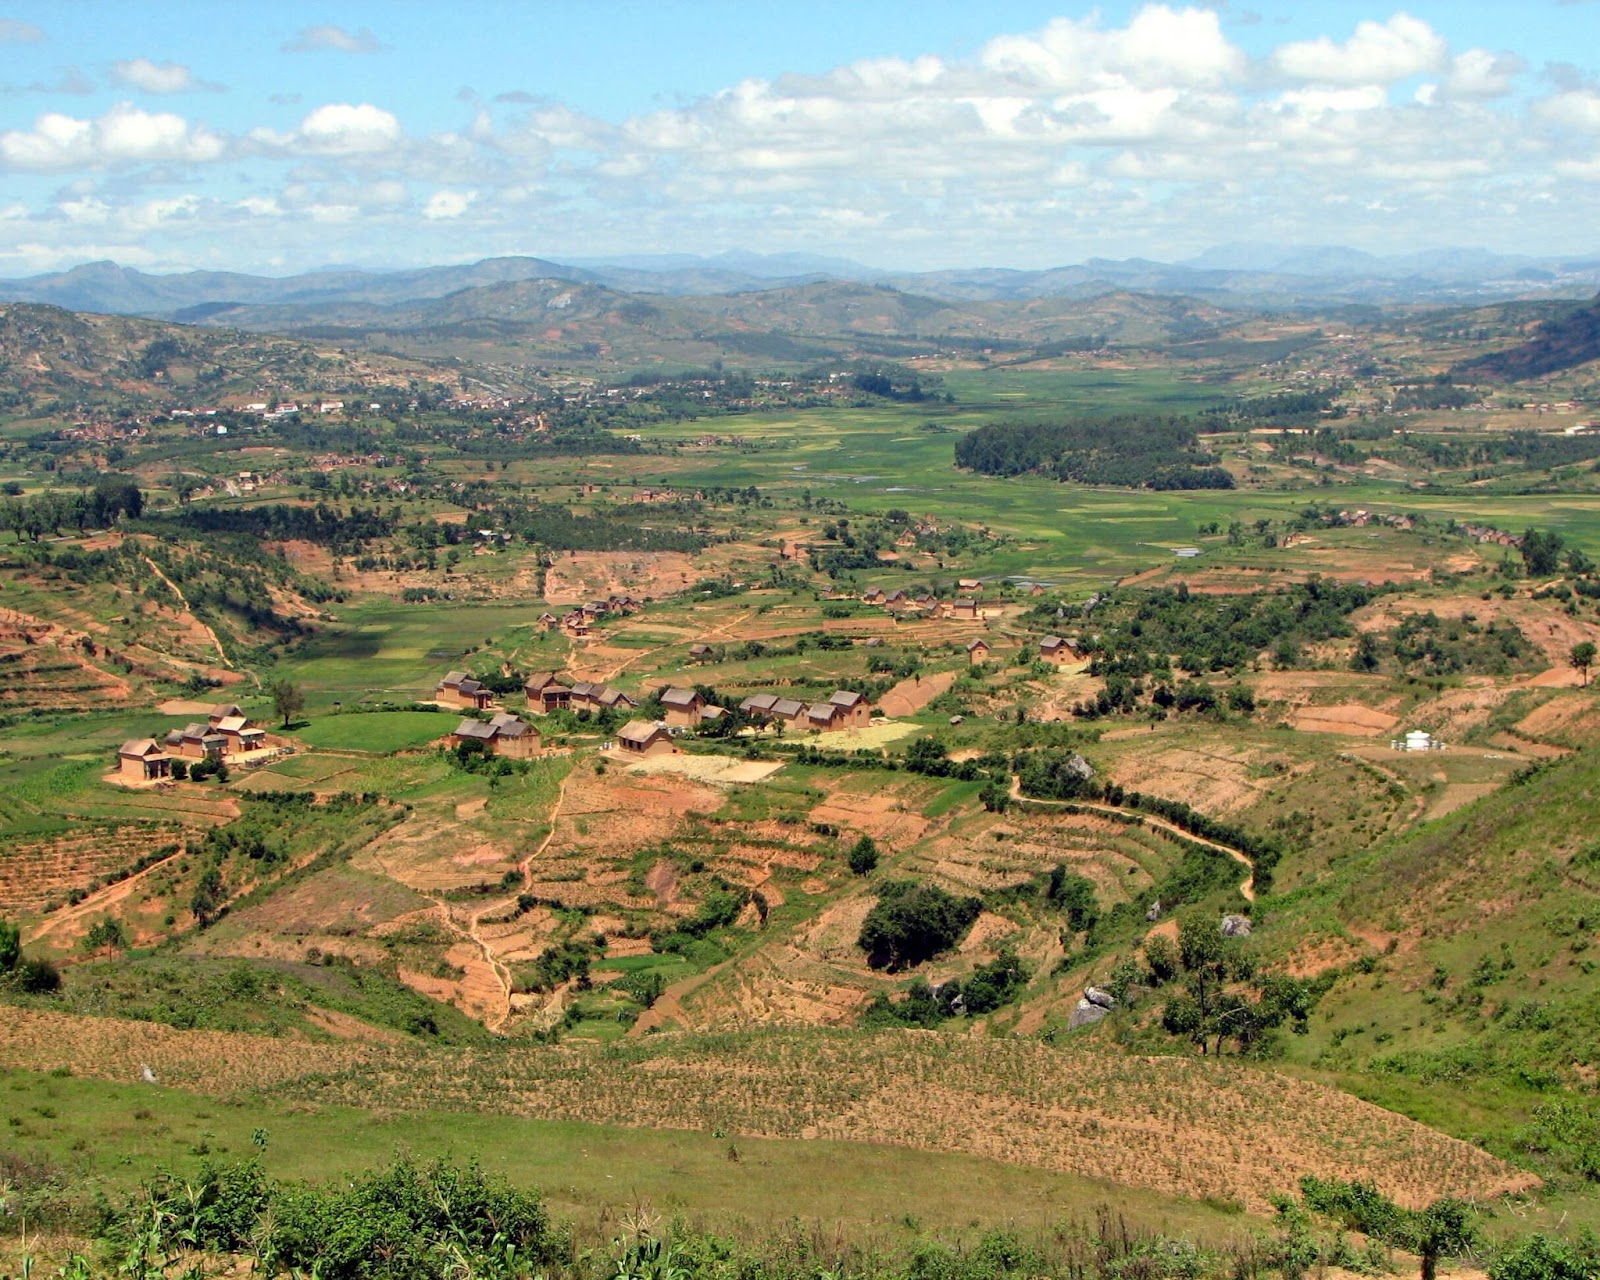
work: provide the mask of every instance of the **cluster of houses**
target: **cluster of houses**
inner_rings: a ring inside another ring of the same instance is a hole
[[[810,729],[829,731],[863,726],[870,722],[870,705],[864,695],[850,690],[836,690],[827,700],[809,703],[800,700],[767,693],[752,695],[741,702],[739,711],[753,721],[799,730]]]
[[[540,626],[547,630],[563,629],[571,638],[586,638],[594,624],[608,615],[630,615],[642,608],[646,602],[626,594],[613,594],[605,600],[594,600],[575,607],[559,618],[547,610],[538,620]]]
[[[516,759],[532,759],[539,755],[542,743],[541,735],[536,728],[515,715],[501,712],[487,722],[469,717],[463,718],[450,737],[457,746],[472,741],[482,742],[487,753],[495,756]]]
[[[970,597],[958,598],[952,601],[941,601],[926,593],[914,595],[899,589],[888,593],[874,587],[862,595],[863,602],[880,606],[891,612],[913,617],[944,618],[960,621],[979,621],[982,617],[978,599]]]
[[[563,709],[596,711],[603,710],[630,711],[636,706],[635,700],[625,693],[604,684],[578,680],[569,686],[562,683],[554,671],[543,671],[529,676],[524,685],[529,711],[541,714]]]
[[[123,743],[118,752],[118,775],[125,780],[138,782],[157,781],[171,777],[173,760],[245,761],[254,754],[269,749],[265,729],[253,726],[237,705],[223,704],[210,709],[206,722],[193,722],[183,728],[170,730],[159,744],[153,738],[133,739]]]

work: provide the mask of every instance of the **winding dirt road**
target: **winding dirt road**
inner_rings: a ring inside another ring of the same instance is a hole
[[[1065,801],[1041,799],[1024,796],[1021,791],[1019,777],[1013,774],[1010,791],[1011,798],[1021,803],[1050,807],[1067,807],[1124,818],[1131,818],[1148,827],[1226,854],[1245,868],[1248,873],[1239,886],[1241,897],[1252,903],[1256,899],[1253,866],[1247,855],[1233,847],[1195,835],[1159,816],[1093,801]]]

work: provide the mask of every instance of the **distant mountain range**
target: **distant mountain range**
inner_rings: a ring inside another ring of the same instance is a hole
[[[1587,297],[1600,287],[1600,257],[1561,259],[1502,255],[1480,250],[1448,250],[1384,257],[1340,247],[1291,247],[1252,244],[1220,246],[1185,262],[1093,259],[1080,264],[1041,270],[981,268],[895,273],[840,259],[800,254],[630,255],[559,262],[531,257],[493,258],[470,264],[389,271],[330,269],[281,278],[207,271],[155,275],[103,261],[24,279],[0,280],[0,301],[44,302],[73,310],[206,323],[250,324],[240,313],[249,308],[276,308],[271,327],[287,327],[284,308],[323,311],[329,308],[405,306],[493,286],[540,280],[599,286],[619,293],[679,297],[724,297],[830,282],[888,287],[901,293],[948,303],[1012,302],[1039,299],[1085,300],[1126,292],[1185,296],[1217,306],[1246,309],[1323,308],[1345,304],[1466,303],[1521,297]]]

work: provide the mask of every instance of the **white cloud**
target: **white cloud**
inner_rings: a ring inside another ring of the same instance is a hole
[[[151,94],[168,94],[217,87],[197,79],[188,67],[174,62],[157,63],[147,58],[141,57],[119,61],[112,66],[111,77],[115,83]]]
[[[193,125],[178,114],[150,113],[121,102],[96,120],[82,120],[55,112],[39,116],[32,130],[11,130],[0,133],[0,161],[9,169],[40,172],[157,162],[201,163],[219,159],[225,150],[224,140],[201,125]]]
[[[330,51],[357,54],[368,54],[382,51],[384,46],[368,28],[363,27],[353,32],[335,24],[318,24],[303,28],[281,46],[282,51],[296,53]]]
[[[986,46],[979,61],[984,69],[1041,90],[1074,91],[1118,81],[1147,86],[1214,86],[1243,72],[1246,56],[1224,37],[1216,11],[1196,8],[1173,9],[1163,3],[1144,6],[1124,29],[1103,30],[1095,16],[1078,21],[1058,17],[1033,35],[997,37]]]
[[[1275,69],[1290,79],[1333,85],[1391,84],[1416,75],[1438,71],[1445,65],[1449,50],[1447,41],[1427,23],[1400,12],[1384,23],[1362,20],[1349,40],[1337,45],[1327,36],[1280,46],[1270,58]]]
[[[1510,53],[1494,53],[1478,47],[1465,51],[1454,58],[1444,87],[1449,96],[1460,99],[1488,99],[1504,96],[1513,89],[1515,77],[1526,69],[1526,63],[1520,56]]]
[[[404,132],[398,119],[389,112],[370,104],[328,104],[315,109],[304,118],[295,134],[283,143],[289,147],[313,154],[336,156],[368,155],[388,151],[403,142]]]
[[[423,217],[432,220],[437,220],[458,218],[464,214],[476,198],[476,192],[465,192],[445,189],[435,192],[429,199],[423,209]]]
[[[1590,89],[1576,89],[1555,94],[1538,105],[1538,112],[1542,117],[1556,124],[1584,130],[1600,131],[1600,92]]]
[[[45,32],[35,24],[19,20],[0,18],[0,44],[13,44],[38,43],[45,39]]]

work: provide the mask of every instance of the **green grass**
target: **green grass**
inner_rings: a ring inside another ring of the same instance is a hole
[[[387,754],[422,746],[450,732],[461,719],[459,714],[412,711],[359,713],[317,717],[294,731],[294,736],[314,748]]]

